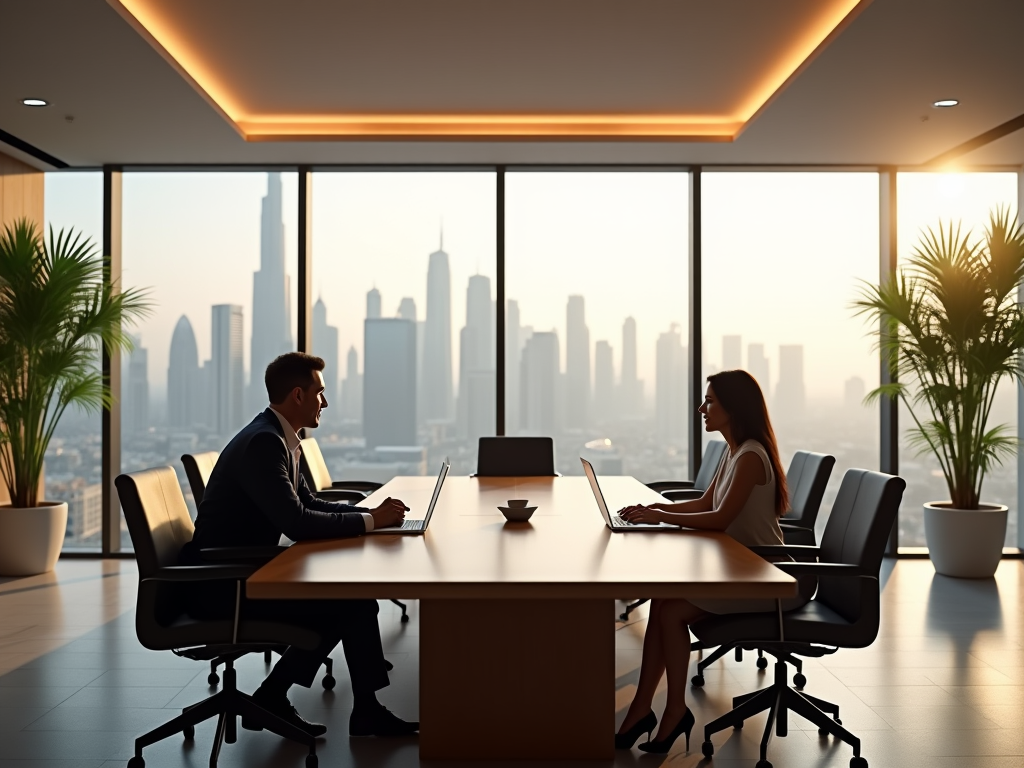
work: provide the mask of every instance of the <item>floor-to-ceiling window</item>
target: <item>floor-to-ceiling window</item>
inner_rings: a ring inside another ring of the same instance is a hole
[[[854,316],[851,307],[863,281],[876,282],[879,275],[879,176],[875,173],[720,172],[703,174],[702,222],[703,226],[702,295],[705,375],[721,370],[744,368],[757,379],[766,398],[785,467],[798,449],[835,455],[836,462],[817,523],[822,528],[844,472],[852,467],[878,468],[878,407],[864,403],[865,394],[878,385],[879,368],[873,328]]]
[[[325,358],[329,406],[315,434],[333,478],[385,481],[396,475],[434,474],[445,456],[451,458],[453,475],[475,472],[478,437],[495,434],[496,174],[492,171],[440,172],[338,172],[318,172],[313,177],[312,310],[312,352]]]
[[[125,173],[123,181],[123,286],[149,289],[153,313],[133,330],[135,351],[122,357],[121,425],[121,465],[123,472],[164,465],[174,466],[193,515],[195,508],[179,457],[184,453],[220,451],[230,438],[268,404],[262,371],[277,354],[296,349],[297,172],[191,172]],[[131,546],[123,530],[123,545]]]
[[[102,456],[101,413],[72,408],[65,412],[55,431],[45,456],[45,496],[47,500],[66,501],[69,506],[67,529],[64,541],[64,551],[88,551],[101,549],[102,515]],[[101,172],[54,172],[45,174],[45,235],[48,240],[50,226],[55,232],[72,229],[91,240],[98,256],[102,250],[103,180]],[[97,372],[100,366],[100,356],[97,350],[96,359]]]
[[[687,366],[688,324],[688,174],[684,172],[547,172],[510,170],[506,175],[506,323],[505,346],[506,374],[505,424],[508,435],[549,435],[555,438],[557,470],[564,474],[581,474],[580,455],[592,458],[599,473],[633,475],[644,481],[687,477],[690,411]]]
[[[964,231],[973,230],[974,240],[983,239],[990,212],[999,205],[1017,210],[1017,173],[899,173],[898,178],[898,266],[905,265],[925,229],[961,225]],[[937,459],[930,453],[921,453],[907,440],[907,429],[913,422],[905,408],[901,407],[899,415],[900,435],[899,471],[907,482],[899,517],[899,543],[901,547],[925,546],[922,503],[949,499],[949,493]],[[1017,546],[1017,463],[1011,459],[989,470],[982,489],[982,501],[1009,505],[1010,509],[1006,546]],[[1016,435],[1017,413],[1016,383],[1005,380],[998,389],[988,427],[1005,423]]]

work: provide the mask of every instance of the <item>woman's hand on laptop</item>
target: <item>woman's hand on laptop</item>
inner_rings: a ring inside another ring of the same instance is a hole
[[[637,505],[624,507],[619,513],[619,516],[628,523],[658,523],[662,521],[663,517],[662,512],[653,506]]]
[[[374,519],[374,529],[396,526],[400,526],[405,518],[405,513],[410,510],[402,501],[388,497],[377,507],[368,511]]]

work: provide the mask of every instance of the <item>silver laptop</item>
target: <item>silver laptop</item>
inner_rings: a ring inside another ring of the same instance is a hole
[[[581,461],[595,497],[599,509],[608,527],[615,532],[665,530],[679,531],[679,526],[664,523],[630,523],[624,520],[617,514],[610,513],[597,479],[595,471],[590,462],[581,457]]]
[[[422,535],[426,530],[435,508],[444,481],[450,468],[450,461],[446,458],[443,463],[435,485],[427,511],[423,519],[405,519],[401,526],[393,526],[381,528],[375,528],[366,535],[381,534],[393,534]]]

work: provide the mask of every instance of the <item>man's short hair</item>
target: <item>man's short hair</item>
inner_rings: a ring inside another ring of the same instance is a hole
[[[304,390],[311,386],[314,382],[314,372],[324,370],[325,362],[322,358],[299,352],[290,352],[281,355],[274,359],[267,367],[265,374],[265,383],[270,403],[277,404],[284,401],[292,390],[298,387]]]

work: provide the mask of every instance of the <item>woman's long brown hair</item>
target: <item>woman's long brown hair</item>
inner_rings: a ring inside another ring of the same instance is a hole
[[[776,480],[775,499],[776,516],[780,517],[788,510],[789,496],[785,473],[782,471],[775,434],[772,427],[763,393],[756,380],[745,370],[727,370],[708,376],[707,380],[728,416],[733,439],[737,446],[750,439],[760,443],[767,453]]]

